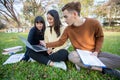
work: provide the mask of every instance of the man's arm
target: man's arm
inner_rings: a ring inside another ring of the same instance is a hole
[[[47,47],[51,48],[58,47],[64,44],[68,38],[67,29],[65,29],[62,35],[58,41],[54,42],[46,43],[46,47]]]
[[[97,27],[95,33],[95,51],[93,52],[100,52],[100,50],[102,47],[103,42],[104,38],[104,36],[101,24],[98,22],[97,22],[95,26]]]

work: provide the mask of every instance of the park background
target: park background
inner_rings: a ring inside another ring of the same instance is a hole
[[[29,31],[29,30],[33,25],[33,21],[35,17],[39,15],[43,16],[46,21],[46,12],[51,9],[54,9],[58,11],[62,21],[65,26],[64,20],[62,16],[61,8],[67,3],[73,1],[80,1],[82,5],[81,14],[82,17],[89,17],[94,18],[100,21],[104,32],[105,38],[102,49],[102,51],[111,53],[112,54],[120,55],[120,1],[118,0],[0,0],[0,80],[120,80],[115,77],[108,75],[104,75],[97,71],[88,70],[88,69],[81,68],[80,72],[78,72],[75,68],[74,64],[70,63],[72,62],[67,62],[68,67],[68,71],[64,71],[60,69],[47,66],[40,64],[36,62],[20,62],[13,64],[2,65],[5,61],[10,55],[2,55],[3,49],[16,46],[23,46],[23,51],[17,53],[17,54],[26,52],[25,51],[25,46],[18,37],[18,35],[23,35],[26,39]],[[69,51],[73,50],[72,46],[70,46]],[[47,21],[46,24],[48,25]]]

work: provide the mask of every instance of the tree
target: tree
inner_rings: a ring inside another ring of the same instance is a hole
[[[30,23],[33,23],[35,17],[39,15],[43,16],[42,15],[46,12],[45,11],[41,4],[42,0],[39,2],[36,1],[38,0],[25,0],[23,3],[23,12],[25,20],[26,20]]]
[[[110,26],[115,23],[116,23],[115,20],[116,19],[117,19],[119,15],[120,17],[120,0],[109,0],[108,5],[109,8],[110,6],[109,10],[109,14],[108,18],[109,22],[109,26]],[[119,22],[119,24],[120,24],[120,23]]]
[[[97,16],[105,17],[106,19],[106,21],[107,19],[110,27],[113,20],[114,22],[114,18],[115,19],[119,16],[120,16],[119,12],[120,13],[119,9],[120,11],[120,0],[109,0],[109,1],[105,3],[101,6],[101,5],[96,6],[96,10],[95,8],[94,13],[96,13]]]
[[[6,25],[4,24],[0,21],[0,29],[2,29],[6,28]]]
[[[13,0],[0,0],[0,14],[3,15],[6,21],[9,22],[9,18],[14,19],[12,20],[16,22],[18,27],[22,26],[21,25],[19,20],[18,17],[19,14],[18,14],[13,5],[14,5],[15,1]]]

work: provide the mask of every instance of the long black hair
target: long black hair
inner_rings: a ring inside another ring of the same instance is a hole
[[[41,23],[43,24],[43,29],[42,27],[41,33],[44,34],[46,28],[44,19],[42,18],[44,17],[38,16],[37,16],[34,21],[34,25],[36,28],[36,23],[40,22]]]
[[[57,35],[57,37],[59,37],[61,33],[60,32],[61,23],[58,12],[55,10],[51,10],[46,13],[49,14],[54,18],[54,29]],[[52,27],[50,27],[50,30],[52,34]]]

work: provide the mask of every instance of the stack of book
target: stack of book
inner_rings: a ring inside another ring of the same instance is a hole
[[[4,49],[3,48],[3,53],[1,54],[8,55],[6,54],[10,55],[23,50],[23,47],[21,46],[14,46],[16,47],[12,47]]]

